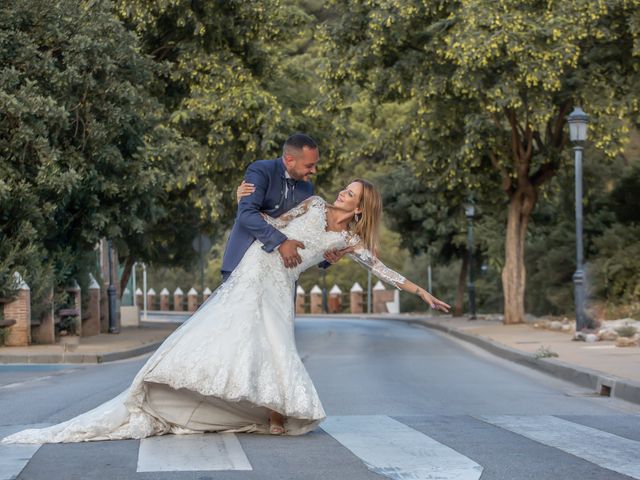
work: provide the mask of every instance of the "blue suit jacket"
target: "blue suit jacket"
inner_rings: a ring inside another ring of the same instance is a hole
[[[282,157],[274,160],[260,160],[253,163],[248,167],[245,173],[245,181],[255,185],[254,193],[241,199],[239,204],[236,218],[230,235],[225,248],[222,265],[222,272],[232,272],[238,264],[251,244],[257,239],[263,243],[263,249],[268,252],[272,251],[284,241],[287,237],[263,219],[259,212],[264,212],[275,218],[314,194],[312,183],[303,181],[296,181],[293,192],[289,191],[285,200],[285,170]]]

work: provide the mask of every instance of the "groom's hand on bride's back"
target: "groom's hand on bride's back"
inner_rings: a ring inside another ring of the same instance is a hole
[[[299,241],[295,240],[288,239],[286,240],[278,246],[278,250],[283,260],[283,262],[286,268],[293,268],[300,264],[302,260],[298,252],[298,248],[304,249],[305,247],[303,243]]]

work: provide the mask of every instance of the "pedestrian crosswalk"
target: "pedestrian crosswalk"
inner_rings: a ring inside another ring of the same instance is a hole
[[[483,421],[513,432],[543,444],[554,447],[607,469],[640,480],[640,442],[635,441],[616,435],[549,415],[533,416],[503,416],[486,416],[478,417]]]
[[[486,468],[486,457],[478,458],[473,450],[465,451],[465,447],[437,431],[430,432],[424,425],[429,425],[430,417],[415,417],[416,423],[423,426],[419,430],[412,427],[412,417],[401,417],[402,421],[383,415],[330,416],[314,434],[295,438],[225,434],[169,435],[144,439],[138,442],[137,454],[132,475],[143,472],[179,472],[202,471],[216,472],[244,471],[249,475],[261,473],[256,465],[264,467],[263,451],[276,442],[308,442],[308,448],[343,449],[352,463],[360,463],[362,470],[396,480],[414,479],[479,480]],[[470,436],[470,444],[474,444],[473,436],[478,434],[478,428],[496,429],[497,435],[512,436],[516,433],[523,455],[530,455],[533,443],[556,449],[560,455],[569,455],[577,462],[588,462],[605,473],[589,478],[630,478],[640,480],[640,435],[619,435],[573,421],[549,415],[492,415],[474,417],[461,416],[459,437]],[[21,471],[27,466],[41,446],[37,445],[0,445],[0,480],[11,480],[19,477]],[[5,436],[18,428],[0,428],[0,436]],[[630,422],[638,422],[637,416],[629,415]],[[269,457],[269,461],[282,461],[275,457]],[[209,477],[217,478],[213,472]]]
[[[229,470],[253,470],[250,463],[236,436],[230,433],[213,434],[175,435],[152,437],[141,440],[139,448],[137,470],[139,472],[179,471],[206,471]]]
[[[371,471],[394,479],[428,480],[436,478],[440,480],[478,480],[482,473],[482,467],[467,457],[422,433],[415,430],[387,416],[377,415],[351,416],[330,417],[322,425],[323,429],[362,460]]]

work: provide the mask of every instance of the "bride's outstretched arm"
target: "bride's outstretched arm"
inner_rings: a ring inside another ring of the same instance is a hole
[[[381,280],[392,285],[397,288],[418,296],[433,309],[448,312],[451,306],[437,298],[418,285],[410,281],[400,274],[389,268],[361,244],[355,244],[353,252],[346,254],[352,259],[369,270]]]

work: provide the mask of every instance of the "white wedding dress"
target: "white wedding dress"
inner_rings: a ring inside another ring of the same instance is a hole
[[[303,434],[315,428],[326,416],[313,384],[297,352],[294,335],[294,285],[301,272],[321,262],[325,251],[350,245],[357,248],[351,257],[374,272],[381,279],[396,286],[404,281],[403,277],[386,267],[362,247],[357,236],[344,232],[326,231],[326,204],[320,197],[312,197],[277,219],[266,219],[290,238],[303,242],[306,248],[299,250],[303,262],[294,269],[286,269],[278,252],[265,253],[259,241],[254,242],[228,280],[179,328],[168,337],[137,374],[129,388],[116,397],[90,411],[62,423],[45,428],[24,430],[2,439],[2,443],[55,443],[139,438],[170,433],[235,432],[268,433],[268,410],[275,410],[285,416],[286,433],[292,435]]]

